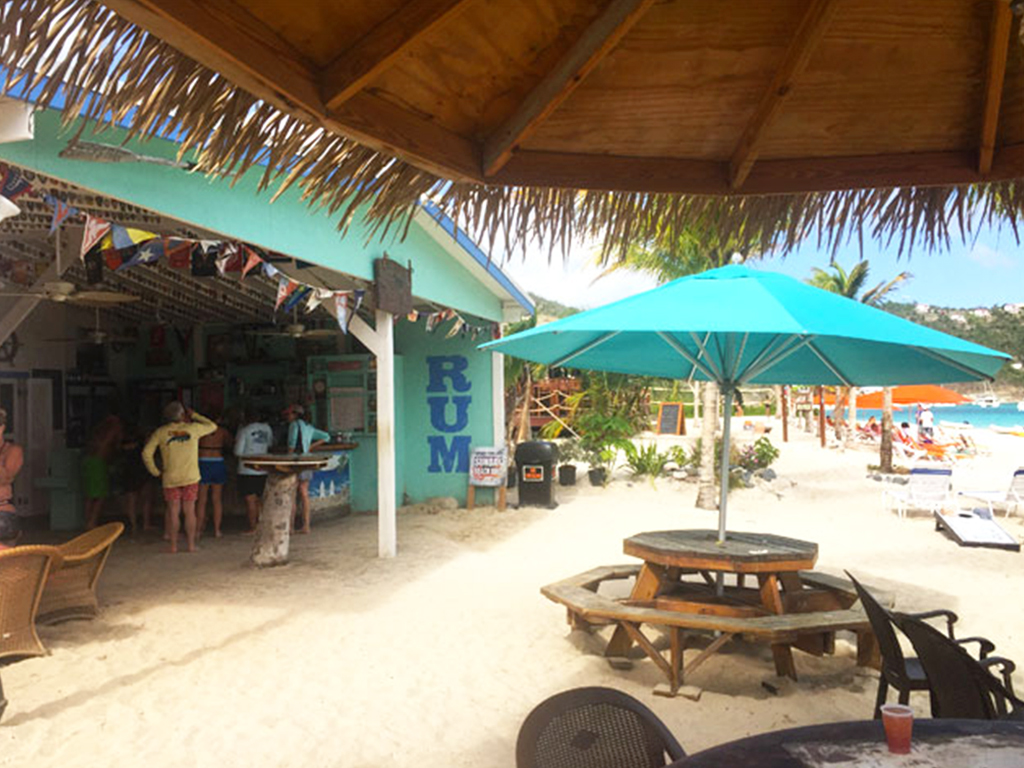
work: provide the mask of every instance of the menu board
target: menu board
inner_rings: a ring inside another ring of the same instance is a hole
[[[685,418],[683,408],[683,403],[678,402],[672,403],[664,403],[660,404],[659,409],[657,429],[658,434],[672,434],[674,435],[685,434]]]

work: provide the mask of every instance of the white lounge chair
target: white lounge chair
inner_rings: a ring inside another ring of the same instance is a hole
[[[1024,502],[1024,466],[1014,472],[1009,489],[1005,491],[960,491],[959,496],[978,500],[987,504],[990,514],[994,514],[996,505],[1005,506],[1005,516],[1009,516],[1011,511],[1016,511]]]
[[[919,467],[911,469],[908,483],[900,488],[886,488],[883,495],[883,501],[889,509],[895,510],[902,520],[908,511],[921,510],[931,513],[940,512],[951,503],[952,497],[951,491],[952,469],[944,467],[927,468]]]

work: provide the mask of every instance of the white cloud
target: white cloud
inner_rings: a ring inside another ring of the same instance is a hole
[[[1007,254],[1002,251],[994,249],[981,243],[976,243],[967,255],[968,259],[976,263],[986,269],[1003,269],[1011,267],[1014,265],[1013,259]]]

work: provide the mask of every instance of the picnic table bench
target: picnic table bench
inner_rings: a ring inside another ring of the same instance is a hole
[[[834,653],[835,632],[848,629],[857,635],[857,666],[879,667],[878,647],[866,615],[861,609],[849,608],[858,599],[852,585],[843,579],[812,571],[798,571],[797,576],[807,589],[806,601],[823,606],[828,604],[844,606],[825,610],[813,610],[766,615],[738,610],[737,615],[723,615],[719,609],[684,611],[658,606],[658,601],[635,601],[610,597],[599,592],[603,582],[638,577],[645,565],[632,564],[599,567],[543,587],[540,592],[550,600],[566,606],[569,622],[574,628],[588,630],[596,626],[613,624],[618,627],[604,654],[611,659],[625,656],[634,641],[661,670],[669,681],[669,693],[675,695],[685,678],[735,636],[771,644],[778,673],[796,679],[796,672],[789,651],[791,645],[814,655]],[[721,633],[694,659],[684,666],[683,657],[687,632],[702,633]],[[665,658],[640,628],[645,624],[667,629],[670,641],[669,658]],[[708,572],[694,572],[700,574],[712,589],[714,579]],[[832,602],[823,601],[818,597],[823,593],[833,594]]]

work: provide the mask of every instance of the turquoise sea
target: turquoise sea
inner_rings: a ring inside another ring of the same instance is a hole
[[[976,405],[932,406],[936,425],[941,426],[943,422],[967,423],[976,428],[987,428],[991,426],[1006,427],[1024,425],[1024,412],[1018,411],[1016,402],[1002,404],[997,408],[984,408]],[[894,421],[898,423],[905,421],[913,424],[917,406],[906,406],[894,411]],[[880,410],[858,408],[857,414],[858,422],[862,423],[873,415],[880,421],[882,415]]]

